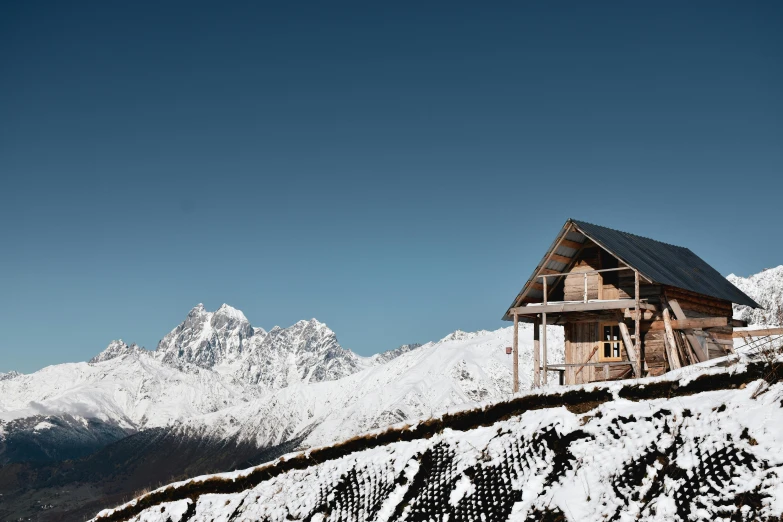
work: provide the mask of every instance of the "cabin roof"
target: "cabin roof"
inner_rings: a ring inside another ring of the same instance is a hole
[[[540,263],[510,307],[519,306],[528,288],[543,268],[560,272],[565,272],[569,265],[565,262],[547,261],[550,253],[559,254],[559,258],[576,256],[577,250],[563,245],[560,241],[561,237],[579,243],[588,238],[629,266],[637,270],[648,282],[679,288],[707,296],[759,309],[759,305],[688,248],[673,245],[645,237],[573,219],[569,219]],[[503,319],[511,319],[507,311]]]

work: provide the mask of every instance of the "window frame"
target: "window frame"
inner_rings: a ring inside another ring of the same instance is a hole
[[[618,322],[601,322],[599,325],[599,362],[612,362],[623,361],[623,354],[624,342],[620,331]],[[610,353],[611,351],[611,345],[618,342],[619,346],[619,355],[616,357],[605,357],[604,352],[606,345],[610,345]],[[609,341],[603,339],[604,335],[603,334],[604,327],[617,328],[617,340],[607,340]]]

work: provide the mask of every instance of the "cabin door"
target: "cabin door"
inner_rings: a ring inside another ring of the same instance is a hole
[[[575,364],[579,366],[566,367],[565,378],[565,384],[584,384],[595,380],[595,366],[580,366],[586,363],[598,362],[600,345],[599,328],[599,323],[580,322],[578,323],[570,323],[565,326],[566,347],[565,360],[566,364]]]

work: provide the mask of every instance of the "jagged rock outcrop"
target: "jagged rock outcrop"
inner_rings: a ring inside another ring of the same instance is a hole
[[[746,306],[734,305],[734,317],[747,321],[750,324],[783,325],[783,264],[774,268],[770,268],[746,278],[731,274],[726,278],[758,303],[764,309],[752,309]]]

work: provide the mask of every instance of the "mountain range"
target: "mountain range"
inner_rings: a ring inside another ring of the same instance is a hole
[[[315,319],[269,330],[253,327],[242,312],[225,304],[212,313],[199,304],[151,351],[117,339],[88,362],[50,366],[32,374],[0,373],[0,518],[40,516],[53,520],[83,519],[103,507],[120,502],[138,489],[184,477],[246,467],[295,449],[325,445],[398,422],[411,422],[470,403],[507,399],[511,389],[511,360],[504,350],[513,341],[511,327],[470,333],[457,331],[438,341],[403,346],[366,358],[340,346],[334,331]],[[734,314],[755,323],[781,324],[780,312],[783,301],[783,269],[783,265],[746,278],[728,278],[765,307],[765,311],[736,308]],[[520,374],[523,389],[529,388],[532,371],[532,332],[529,325],[520,325]],[[563,329],[552,327],[549,331],[551,361],[562,361]]]

